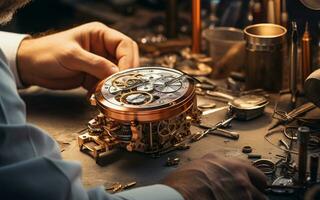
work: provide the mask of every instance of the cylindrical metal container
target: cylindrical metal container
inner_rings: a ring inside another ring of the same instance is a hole
[[[245,61],[246,83],[246,89],[262,88],[268,91],[278,91],[282,89],[283,71],[285,61],[286,53],[286,37],[287,29],[279,25],[273,24],[263,23],[265,24],[257,24],[249,26],[244,29],[244,35],[246,42],[246,57]]]

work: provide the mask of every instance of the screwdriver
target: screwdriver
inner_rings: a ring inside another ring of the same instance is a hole
[[[236,117],[234,116],[231,117],[225,120],[219,122],[215,125],[213,127],[209,127],[202,125],[195,125],[201,128],[203,128],[207,129],[199,133],[194,135],[191,139],[194,142],[199,140],[203,138],[205,135],[210,134],[218,135],[227,137],[233,139],[237,139],[239,138],[239,134],[235,132],[227,131],[223,129],[220,128],[225,127]],[[215,132],[213,132],[217,130],[221,132],[222,133]]]

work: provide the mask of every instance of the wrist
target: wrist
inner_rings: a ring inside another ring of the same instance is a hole
[[[17,54],[17,62],[16,60],[17,66],[17,73],[20,79],[20,80],[24,86],[28,86],[33,85],[32,82],[32,70],[28,69],[32,66],[32,54],[33,56],[32,50],[32,46],[31,41],[34,39],[29,38],[25,38],[27,39],[22,40],[18,49]]]

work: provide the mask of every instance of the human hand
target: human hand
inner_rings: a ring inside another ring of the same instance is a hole
[[[82,86],[87,89],[91,89],[98,81],[107,77],[115,72],[139,65],[139,54],[137,44],[127,36],[98,22],[94,22],[85,24],[69,30],[38,38],[32,39],[27,39],[23,40],[18,50],[18,56],[17,61],[19,74],[22,81],[25,85],[36,85],[52,89],[70,89]]]
[[[266,186],[266,178],[264,174],[254,167],[246,163],[245,161],[236,159],[228,159],[212,154],[208,154],[202,158],[191,162],[178,169],[164,179],[162,183],[175,189],[183,196],[185,200],[194,200],[198,199],[205,200],[236,200],[240,199],[253,200],[267,199],[262,192]]]

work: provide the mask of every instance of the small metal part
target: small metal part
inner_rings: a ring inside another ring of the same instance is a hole
[[[110,186],[105,186],[105,190],[112,190],[122,184],[118,183],[120,182],[116,182],[114,183]]]
[[[292,193],[295,191],[289,187],[293,187],[294,183],[293,179],[290,177],[280,176],[274,180],[271,187],[273,191],[273,193],[282,194]]]
[[[131,182],[127,184],[126,184],[121,188],[124,190],[128,189],[136,185],[137,182],[133,181],[134,182]]]
[[[299,155],[298,174],[298,182],[301,186],[302,185],[306,182],[306,176],[307,160],[308,154],[307,150],[309,138],[310,129],[307,127],[306,127],[303,126],[298,128],[298,133]]]
[[[180,160],[180,158],[176,157],[168,157],[166,162],[166,166],[175,166],[179,164]]]
[[[259,154],[248,154],[248,159],[261,159],[262,156]]]
[[[211,109],[216,107],[216,104],[214,103],[205,103],[207,104],[202,104],[198,105],[198,108],[203,109]]]
[[[318,173],[319,161],[319,156],[313,155],[311,155],[310,158],[310,182],[313,183],[317,182]]]
[[[282,145],[288,150],[290,150],[290,148],[288,144],[282,139],[279,140],[280,145]]]
[[[267,159],[259,159],[255,161],[252,164],[252,165],[261,170],[264,174],[269,175],[273,174],[275,172],[276,168],[276,167],[275,163],[270,160]],[[255,155],[253,154],[249,154],[248,156],[249,158],[249,155]],[[260,156],[255,156],[258,157]],[[261,158],[261,154],[260,157]]]
[[[242,152],[247,154],[252,152],[252,147],[250,146],[245,146],[242,148]]]

